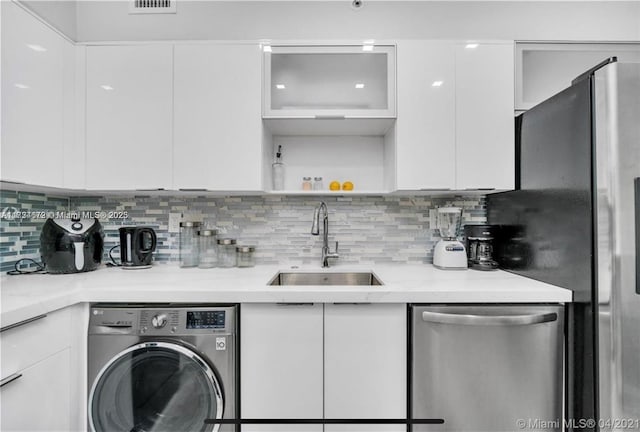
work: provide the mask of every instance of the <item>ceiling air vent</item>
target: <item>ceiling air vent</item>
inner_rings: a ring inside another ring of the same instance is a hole
[[[132,14],[156,14],[160,13],[175,14],[176,12],[176,0],[130,0],[129,13]]]

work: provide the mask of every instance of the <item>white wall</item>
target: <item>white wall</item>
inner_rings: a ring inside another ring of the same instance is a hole
[[[73,0],[21,0],[17,1],[42,18],[51,25],[69,38],[73,40],[77,39],[77,2]]]
[[[358,39],[363,38],[386,39],[414,38],[443,39],[586,40],[640,40],[640,1],[635,1],[444,1],[378,1],[364,0],[364,8],[353,10],[350,0],[330,1],[177,1],[178,13],[174,15],[129,15],[127,1],[82,1],[78,3],[77,37],[79,41],[177,39]]]

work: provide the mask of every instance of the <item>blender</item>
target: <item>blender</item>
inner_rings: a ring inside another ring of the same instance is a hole
[[[433,262],[434,266],[440,269],[467,269],[467,256],[465,248],[461,242],[457,240],[457,234],[461,225],[462,213],[462,209],[457,207],[442,207],[437,209],[437,222],[439,231],[442,238],[436,245],[434,249],[434,257]]]

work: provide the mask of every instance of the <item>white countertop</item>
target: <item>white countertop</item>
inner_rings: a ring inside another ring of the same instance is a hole
[[[454,271],[439,270],[430,265],[398,265],[352,266],[338,266],[327,269],[312,266],[294,269],[284,266],[257,266],[253,268],[209,269],[184,269],[171,265],[159,265],[143,270],[124,270],[120,268],[101,268],[93,272],[63,275],[38,274],[18,276],[1,276],[0,281],[0,326],[6,326],[45,313],[81,302],[141,302],[238,303],[352,302],[365,303],[563,303],[572,301],[572,291],[502,271],[481,272],[472,270]],[[268,286],[267,284],[278,271],[318,272],[373,271],[385,285],[379,286]]]

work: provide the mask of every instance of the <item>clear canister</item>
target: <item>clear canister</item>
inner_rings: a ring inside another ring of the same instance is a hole
[[[236,246],[237,262],[237,267],[255,267],[255,259],[254,255],[255,247],[253,246]]]
[[[179,252],[180,267],[194,267],[198,265],[199,257],[199,247],[197,233],[200,227],[200,222],[181,222],[180,225]]]
[[[223,238],[217,240],[218,248],[218,267],[232,267],[236,266],[236,240],[231,238]]]
[[[218,256],[217,249],[218,251],[217,238],[217,230],[209,229],[198,231],[199,241],[199,261],[198,268],[213,268],[217,266],[218,262]]]

